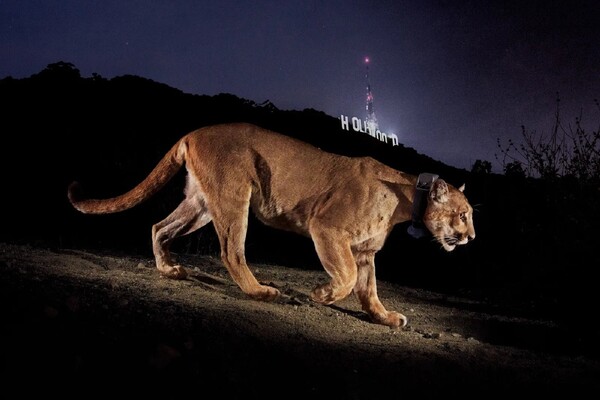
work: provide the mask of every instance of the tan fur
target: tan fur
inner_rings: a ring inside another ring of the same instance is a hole
[[[185,199],[167,218],[153,226],[152,235],[156,265],[161,274],[169,278],[184,279],[187,275],[184,268],[174,263],[169,252],[169,246],[176,237],[191,233],[212,221],[220,240],[222,260],[233,279],[245,293],[256,299],[271,300],[280,294],[277,289],[260,284],[249,269],[245,257],[245,241],[249,208],[267,225],[305,235],[313,240],[318,256],[331,281],[312,290],[311,299],[322,304],[331,304],[355,292],[363,308],[375,322],[394,327],[407,324],[406,316],[393,311],[387,311],[378,298],[376,284],[374,259],[394,225],[410,219],[416,177],[390,168],[371,158],[350,158],[325,152],[303,142],[248,124],[223,124],[200,129],[185,136],[176,143],[145,180],[124,195],[104,200],[78,198],[75,184],[69,187],[69,197],[74,207],[83,213],[102,214],[126,210],[153,196],[184,164],[188,173]],[[462,192],[438,179],[431,191],[424,223],[447,251],[475,237],[472,221],[472,209]]]

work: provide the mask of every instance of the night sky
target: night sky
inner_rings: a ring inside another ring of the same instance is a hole
[[[369,73],[374,97],[374,108],[382,131],[396,134],[402,144],[454,166],[470,169],[476,159],[492,161],[495,172],[502,172],[495,159],[497,139],[520,138],[522,125],[542,133],[551,131],[557,91],[560,95],[563,120],[568,125],[583,111],[583,126],[598,130],[600,113],[593,100],[600,97],[600,1],[578,1],[220,1],[105,1],[68,0],[52,1],[0,0],[0,77],[25,78],[58,61],[72,62],[86,78],[95,72],[106,78],[129,74],[145,77],[194,94],[230,93],[259,103],[269,100],[283,110],[312,108],[334,116],[345,115],[365,118],[365,56],[371,58]]]

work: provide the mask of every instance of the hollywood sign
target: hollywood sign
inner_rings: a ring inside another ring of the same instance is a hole
[[[356,117],[352,117],[351,119],[347,116],[341,115],[340,117],[341,125],[342,129],[349,131],[351,126],[354,132],[359,132],[368,134],[373,137],[374,137],[383,142],[388,143],[388,139],[390,139],[393,146],[399,145],[397,135],[393,134],[394,133],[389,134],[382,132],[378,129],[371,125],[367,122],[360,119]]]

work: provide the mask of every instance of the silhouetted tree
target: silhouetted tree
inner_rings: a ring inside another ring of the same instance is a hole
[[[60,61],[49,65],[37,75],[38,77],[55,79],[58,80],[72,80],[81,78],[80,71],[72,63]]]
[[[99,74],[94,72],[93,74],[92,72],[92,78],[91,76],[92,81],[97,82],[104,82],[108,81]]]
[[[478,160],[480,159],[476,160],[472,167],[471,171],[472,173],[482,175],[491,173],[492,166],[491,162],[490,162],[486,160]]]
[[[526,174],[522,164],[520,161],[514,161],[508,163],[504,165],[504,173],[507,177],[518,178],[525,178]]]

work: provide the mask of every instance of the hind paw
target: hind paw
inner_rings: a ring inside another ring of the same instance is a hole
[[[329,305],[333,303],[337,300],[332,291],[331,287],[332,286],[328,283],[314,289],[310,295],[311,300],[320,304]]]
[[[184,267],[177,265],[173,266],[164,267],[160,272],[162,276],[171,279],[179,280],[183,280],[187,278],[188,274]]]

